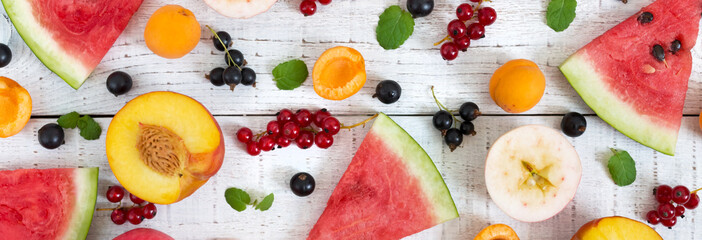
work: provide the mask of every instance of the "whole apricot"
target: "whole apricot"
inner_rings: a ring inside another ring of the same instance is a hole
[[[154,12],[147,22],[145,29],[144,36],[147,47],[153,52],[158,55],[165,58],[173,59],[182,57],[194,49],[198,43],[201,35],[201,27],[193,13],[189,10],[177,5],[165,5]]]
[[[489,83],[489,90],[492,100],[505,111],[511,113],[520,113],[528,110],[535,106],[543,96],[545,89],[545,78],[542,72],[534,62],[524,59],[518,59],[509,61],[495,71]]]

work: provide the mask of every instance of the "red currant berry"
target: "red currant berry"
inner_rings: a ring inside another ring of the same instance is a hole
[[[469,1],[477,3],[483,1],[481,0],[471,0]]]
[[[454,43],[455,43],[459,50],[463,51],[467,51],[467,49],[470,45],[470,38],[467,36],[463,36],[463,37],[456,39],[454,39]]]
[[[106,196],[107,200],[114,203],[119,202],[123,199],[125,193],[123,188],[119,186],[110,186],[107,191]]]
[[[300,5],[300,10],[303,14],[304,16],[308,16],[313,15],[316,11],[316,5],[315,1],[311,0],[303,0]]]
[[[136,204],[140,204],[145,202],[144,200],[131,193],[130,194],[130,200],[134,203]]]
[[[112,222],[118,225],[124,224],[127,220],[127,213],[124,209],[120,208],[116,208],[118,209],[114,209],[111,214],[111,218]]]
[[[306,131],[302,131],[299,136],[295,139],[295,141],[298,147],[302,149],[307,149],[311,147],[314,143],[314,135],[312,132]]]
[[[270,135],[275,136],[279,135],[281,131],[281,127],[279,123],[276,121],[270,121],[267,125],[267,134]]]
[[[248,143],[247,144],[246,149],[248,154],[252,156],[256,156],[260,154],[261,152],[261,150],[258,145],[258,142],[252,141]]]
[[[672,199],[672,191],[673,191],[671,187],[667,185],[661,185],[654,189],[654,191],[656,200],[660,203],[667,203],[671,201]]]
[[[680,185],[673,188],[673,190],[672,201],[678,204],[683,204],[687,203],[690,198],[690,192],[688,188]]]
[[[333,1],[331,0],[317,0],[323,5],[327,5],[331,3]]]
[[[484,37],[485,31],[484,26],[478,23],[471,23],[467,28],[468,35],[472,40],[476,40]]]
[[[314,141],[316,146],[323,149],[329,148],[333,143],[334,140],[332,135],[328,133],[324,132],[320,132],[316,134]]]
[[[296,139],[300,133],[300,127],[294,122],[288,122],[283,125],[283,129],[282,134],[283,136],[289,139]]]
[[[450,36],[455,39],[465,36],[466,32],[466,27],[464,22],[463,24],[463,21],[456,19],[454,20],[453,20],[448,24],[447,29],[449,36]]]
[[[441,47],[440,51],[441,55],[444,60],[453,60],[457,57],[458,53],[458,48],[456,44],[452,42],[445,42]]]
[[[685,212],[685,207],[681,205],[679,205],[675,207],[675,216],[678,217],[682,217]]]
[[[322,126],[323,131],[331,135],[336,135],[340,130],[340,122],[334,117],[328,117],[323,121]]]
[[[140,209],[142,208],[137,207],[133,207],[127,211],[127,219],[130,223],[135,225],[139,224],[143,221],[144,217],[143,214],[143,210]]]
[[[459,20],[464,21],[470,20],[473,16],[474,13],[471,5],[466,3],[463,3],[458,6],[456,10],[456,14]]]
[[[688,202],[683,205],[688,209],[694,209],[699,205],[700,199],[699,195],[696,193],[692,193]]]
[[[659,215],[661,219],[670,219],[675,217],[675,210],[674,206],[670,203],[663,203],[659,205],[658,210],[658,215]]]
[[[276,143],[274,138],[270,136],[264,136],[259,139],[258,146],[261,151],[270,151],[274,148]]]
[[[276,116],[277,120],[280,124],[283,124],[287,122],[291,121],[294,115],[292,111],[288,109],[284,109],[279,112],[278,112]]]
[[[298,110],[294,117],[294,122],[295,122],[302,128],[306,127],[310,125],[312,121],[312,115],[310,111],[306,109],[302,109]]]
[[[157,208],[156,208],[155,204],[151,203],[147,203],[142,209],[143,213],[141,214],[147,219],[151,219],[155,217],[157,212]]]
[[[482,25],[484,26],[488,26],[494,23],[496,19],[496,12],[493,8],[489,7],[484,7],[479,10],[478,11],[478,22]]]
[[[313,122],[317,127],[321,127],[322,125],[322,121],[326,118],[331,116],[331,114],[327,111],[328,110],[323,108],[315,112],[312,117],[313,121]]]
[[[660,221],[661,220],[656,210],[652,210],[647,213],[646,218],[648,223],[654,225],[658,224]]]
[[[676,223],[677,222],[677,218],[674,217],[670,219],[662,219],[661,222],[662,225],[669,228],[669,229],[673,227]]]
[[[247,143],[252,140],[253,136],[251,129],[245,127],[240,129],[239,129],[236,134],[238,141],[242,143]]]
[[[277,145],[282,148],[283,147],[287,147],[291,144],[291,140],[283,136],[279,136],[278,138],[277,136],[276,143]]]

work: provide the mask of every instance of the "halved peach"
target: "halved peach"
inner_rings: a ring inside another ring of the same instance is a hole
[[[356,49],[340,46],[327,49],[318,59],[315,63],[312,74],[314,89],[317,94],[325,99],[334,100],[343,100],[355,94],[362,88],[366,81],[365,63],[362,55]]]
[[[516,233],[512,228],[507,225],[503,224],[494,224],[485,228],[478,233],[474,239],[475,240],[520,240]]]
[[[114,116],[107,131],[106,144],[107,157],[111,168],[118,181],[130,192],[147,201],[159,204],[168,204],[177,202],[189,196],[219,170],[222,164],[224,153],[224,141],[219,125],[206,108],[194,99],[174,92],[152,92],[140,96],[130,101]]]
[[[27,123],[30,118],[32,109],[32,100],[27,90],[11,79],[4,77],[0,77],[0,138],[4,138],[12,136],[20,132]]]
[[[593,220],[583,225],[570,240],[599,240],[622,239],[651,240],[662,240],[661,236],[656,231],[646,224],[638,221],[623,217],[617,216],[613,216]]]

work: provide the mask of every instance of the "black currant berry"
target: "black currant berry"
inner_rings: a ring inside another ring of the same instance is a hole
[[[231,42],[231,38],[229,34],[224,31],[220,31],[216,33],[219,38],[214,36],[212,37],[213,43],[216,49],[220,51],[223,51],[230,46]],[[224,45],[221,44],[224,43]],[[221,43],[220,41],[221,38]]]
[[[573,137],[577,137],[583,134],[586,129],[587,124],[584,116],[576,112],[570,112],[564,116],[561,122],[561,127],[563,132],[568,136]]]
[[[47,149],[53,149],[57,148],[64,143],[64,133],[63,129],[58,124],[54,123],[49,123],[40,128],[38,132],[38,140],[41,146]]]
[[[465,121],[461,123],[459,131],[464,135],[470,135],[474,136],[476,133],[474,130],[474,125],[473,123],[468,121]]]
[[[408,12],[410,12],[414,18],[423,17],[429,15],[432,11],[434,7],[434,0],[408,0],[407,3],[407,8]]]
[[[452,115],[448,112],[444,110],[443,110],[436,112],[433,117],[433,124],[435,128],[442,131],[451,128],[451,127],[453,123],[453,119]]]
[[[241,84],[248,86],[253,85],[256,81],[256,75],[255,71],[250,68],[243,68],[241,72],[242,76]]]
[[[444,137],[445,142],[449,147],[450,151],[452,152],[459,146],[460,146],[463,140],[463,135],[460,130],[459,130],[455,128],[452,128],[447,131],[445,136]]]
[[[220,86],[224,85],[223,75],[224,69],[225,68],[219,67],[212,69],[209,74],[208,77],[211,83],[215,86]]]
[[[290,187],[293,193],[298,196],[302,197],[310,195],[314,191],[315,187],[315,181],[313,177],[309,173],[301,172],[296,174],[291,178],[290,183]]]
[[[12,53],[10,48],[5,44],[0,43],[0,68],[7,66],[10,62],[12,58]]]
[[[235,49],[231,49],[227,52],[230,54],[225,54],[225,62],[226,62],[228,66],[233,66],[232,61],[233,59],[234,63],[240,67],[242,67],[246,64],[243,63],[245,62],[243,54],[239,51]],[[230,55],[232,60],[229,59],[229,57]]]
[[[132,85],[132,79],[129,74],[121,71],[116,71],[109,75],[106,82],[106,86],[109,92],[117,96],[127,93],[131,89]]]
[[[229,66],[223,71],[222,76],[224,83],[231,86],[232,85],[236,85],[240,83],[242,79],[242,74],[240,70],[235,66]]]
[[[480,113],[479,108],[475,103],[471,102],[467,102],[462,104],[459,110],[459,114],[463,120],[467,121],[471,121],[475,119],[482,114]]]
[[[384,80],[377,84],[375,95],[374,93],[373,97],[375,98],[377,97],[382,103],[389,104],[393,103],[399,100],[401,93],[401,89],[400,85],[396,82],[392,80]]]

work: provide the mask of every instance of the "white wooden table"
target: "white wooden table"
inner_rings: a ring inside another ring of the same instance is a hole
[[[112,115],[131,99],[141,94],[157,90],[176,91],[193,97],[210,109],[223,128],[226,146],[225,162],[220,172],[192,196],[176,204],[158,207],[158,216],[137,226],[158,229],[178,239],[303,239],[323,210],[327,200],[369,128],[358,128],[339,134],[329,150],[288,148],[250,157],[235,139],[235,131],[243,126],[261,130],[280,108],[327,108],[345,123],[354,123],[379,110],[388,113],[425,148],[444,177],[460,213],[460,218],[414,235],[410,239],[472,239],[481,228],[494,223],[505,223],[513,227],[522,239],[569,239],[581,225],[595,218],[618,215],[643,221],[646,212],[657,206],[650,191],[659,184],[702,187],[702,161],[697,156],[702,140],[697,116],[702,108],[702,46],[700,38],[693,52],[694,64],[675,158],[666,156],[637,143],[618,132],[595,116],[558,71],[557,66],[574,51],[653,0],[630,0],[627,5],[615,0],[579,0],[575,22],[564,32],[557,34],[545,25],[546,0],[497,0],[487,4],[497,10],[497,22],[487,28],[486,38],[473,42],[469,50],[451,62],[443,61],[434,43],[445,35],[445,25],[455,17],[455,7],[466,0],[437,1],[431,16],[416,20],[415,34],[399,49],[385,52],[375,41],[375,29],[378,15],[388,6],[398,4],[404,7],[405,1],[380,0],[370,1],[336,1],[320,8],[314,16],[304,18],[298,11],[299,0],[281,0],[268,12],[248,20],[226,19],[199,1],[146,0],[112,48],[82,88],[74,90],[41,64],[15,32],[8,43],[14,53],[11,65],[0,69],[0,75],[15,79],[29,91],[34,102],[32,119],[20,134],[0,141],[0,169],[100,166],[98,208],[114,207],[103,197],[107,187],[118,183],[110,171],[105,154],[104,135],[97,141],[85,141],[74,131],[67,131],[66,144],[55,150],[47,150],[38,145],[36,132],[42,126],[71,111],[93,115],[106,130]],[[491,144],[506,131],[525,124],[541,124],[558,128],[562,114],[571,111],[587,114],[588,129],[582,137],[571,139],[582,160],[583,177],[574,200],[554,218],[538,223],[522,223],[508,217],[490,200],[484,184],[484,159]],[[258,74],[257,88],[242,87],[233,92],[224,87],[214,87],[202,76],[212,68],[223,65],[223,55],[214,49],[210,40],[211,35],[204,27],[200,45],[182,59],[166,60],[151,53],[143,42],[143,30],[148,17],[159,7],[168,3],[179,4],[193,11],[200,22],[229,32],[234,40],[234,47],[242,51],[250,65]],[[294,91],[278,91],[271,79],[271,71],[278,63],[295,58],[304,60],[311,69],[317,57],[326,49],[337,45],[343,45],[359,49],[366,61],[368,81],[358,94],[340,102],[325,100],[315,94],[310,80]],[[490,100],[487,85],[492,72],[503,63],[514,58],[527,58],[536,62],[547,76],[546,93],[538,105],[524,114],[506,114]],[[430,85],[434,85],[440,99],[451,108],[458,108],[463,101],[475,101],[486,115],[475,120],[477,136],[465,138],[463,147],[451,153],[430,123],[431,116],[437,109],[430,95]],[[270,211],[235,212],[226,203],[222,193],[229,187],[239,187],[262,195],[273,191],[276,199]],[[632,185],[620,188],[613,183],[606,168],[610,147],[627,150],[637,162],[638,177]],[[672,231],[659,225],[654,228],[666,239],[702,239],[702,210],[688,212]],[[109,239],[136,226],[112,224],[108,211],[97,211],[93,220],[88,239]],[[403,88],[402,99],[393,105],[385,105],[371,98],[377,83],[385,79],[397,80]],[[133,89],[125,96],[115,97],[105,89],[105,78],[116,69],[130,73],[135,80]],[[317,188],[311,196],[303,198],[293,195],[288,187],[289,178],[298,171],[308,171],[316,178]]]

